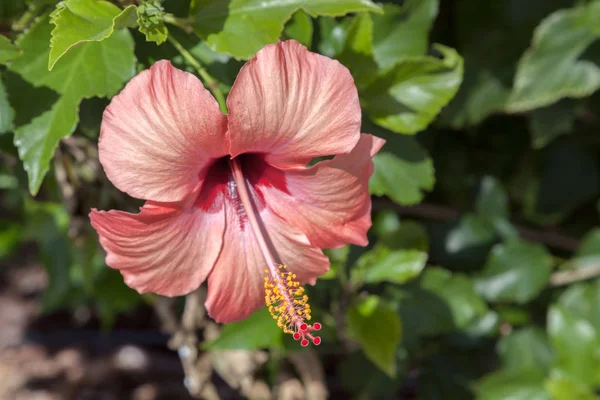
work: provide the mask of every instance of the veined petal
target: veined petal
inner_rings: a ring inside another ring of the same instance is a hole
[[[202,181],[199,175],[210,159],[226,155],[228,148],[225,136],[226,128],[226,118],[220,111],[217,103],[196,77],[173,67],[169,61],[159,61],[149,69],[142,72],[130,81],[122,92],[114,98],[104,112],[99,143],[100,160],[108,177],[116,187],[134,197],[156,201],[167,202],[179,201],[198,188]]]
[[[266,162],[279,167],[304,166],[314,157],[350,152],[360,137],[361,113],[357,91],[352,77],[347,69],[337,61],[309,51],[295,40],[265,46],[242,68],[228,97],[230,153],[233,157],[246,152],[266,153]]]
[[[206,213],[196,209],[183,210],[164,206],[147,202],[141,209],[139,215],[113,210],[106,212],[93,209],[90,214],[91,223],[99,235],[101,244],[107,253],[106,264],[121,271],[127,285],[141,293],[151,292],[167,296],[184,295],[198,288],[210,273],[221,249],[225,222],[224,212]]]
[[[269,267],[265,262],[251,228],[241,219],[237,209],[227,203],[226,208],[227,222],[222,251],[208,279],[208,293],[205,305],[210,316],[220,323],[232,322],[248,317],[251,313],[265,304],[264,278]],[[316,277],[327,272],[329,268],[329,261],[319,248],[311,246],[306,237],[294,227],[288,226],[279,218],[264,208],[260,215],[265,235],[276,261],[287,266],[287,270],[296,274],[301,283],[315,283]]]
[[[285,171],[286,194],[275,187],[265,185],[262,191],[265,201],[269,208],[289,225],[296,227],[307,236],[313,246],[324,248],[334,248],[350,243],[365,246],[368,242],[366,234],[371,225],[371,200],[368,188],[368,182],[373,170],[372,157],[378,152],[385,142],[384,140],[364,133],[351,153],[339,155],[330,160],[320,162],[310,168],[294,168]]]

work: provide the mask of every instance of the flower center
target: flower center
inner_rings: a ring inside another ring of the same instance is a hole
[[[320,330],[321,324],[317,323],[310,325],[305,322],[311,319],[308,297],[296,279],[296,275],[289,272],[283,264],[276,262],[270,249],[255,210],[257,205],[253,202],[248,190],[247,182],[242,171],[242,167],[239,158],[228,160],[239,200],[242,205],[249,224],[268,268],[264,271],[268,274],[264,281],[265,295],[265,301],[270,313],[277,322],[278,326],[286,333],[292,334],[295,340],[301,340],[301,345],[306,347],[309,343],[309,338],[316,345],[320,344],[321,340],[319,336],[313,336],[310,332]],[[257,171],[249,170],[248,180],[253,183],[252,174]],[[269,171],[274,177],[283,178],[276,173],[282,173],[278,171]],[[263,184],[273,184],[270,178]]]

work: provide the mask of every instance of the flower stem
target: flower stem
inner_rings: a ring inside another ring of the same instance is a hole
[[[163,22],[176,26],[183,30],[189,34],[193,33],[193,28],[191,24],[189,19],[177,17],[169,13],[165,13],[160,17]]]
[[[227,109],[225,97],[219,86],[219,84],[190,52],[178,41],[171,35],[169,35],[168,40],[179,52],[187,61],[190,64],[194,67],[210,91],[212,92],[218,103],[222,112],[226,114],[227,113]]]

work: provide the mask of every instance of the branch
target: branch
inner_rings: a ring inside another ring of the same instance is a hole
[[[308,349],[304,351],[290,353],[288,356],[289,361],[293,364],[301,379],[306,391],[306,398],[314,400],[324,400],[328,398],[328,394],[327,386],[325,382],[325,375],[323,367],[316,352],[312,349]]]
[[[561,286],[567,285],[572,283],[580,281],[594,278],[600,276],[600,265],[594,265],[594,266],[582,268],[560,271],[553,273],[550,279],[550,286],[556,287]]]
[[[394,203],[387,199],[373,199],[373,210],[392,209],[403,215],[415,216],[430,220],[441,221],[445,222],[457,219],[462,215],[461,211],[453,208],[440,205],[426,204],[421,204],[413,206],[402,206]],[[541,243],[554,248],[571,252],[575,252],[580,242],[576,239],[557,232],[547,231],[538,231],[514,225],[521,237],[532,241]]]
[[[205,319],[206,313],[204,302],[207,293],[204,286],[187,296],[183,313],[180,324],[173,310],[173,300],[159,296],[154,303],[155,311],[161,321],[162,329],[173,336],[169,342],[169,348],[178,352],[185,373],[185,384],[192,397],[210,400],[219,398],[216,388],[211,382],[211,378],[213,371],[219,374],[230,387],[237,389],[247,398],[271,398],[269,386],[263,381],[254,377],[256,372],[268,359],[267,353],[262,351],[231,350],[227,351],[210,350],[201,354],[199,350],[199,342],[196,332],[198,328],[203,328],[204,340],[214,340],[219,334],[219,327],[212,321]]]
[[[196,332],[201,325],[205,314],[205,310],[203,305],[205,294],[205,289],[201,288],[186,297],[186,303],[180,325],[172,308],[174,302],[169,298],[158,297],[154,303],[155,311],[161,321],[163,330],[172,335],[168,347],[178,352],[185,375],[185,385],[192,396],[196,398],[201,398],[210,400],[219,398],[216,389],[211,383],[212,367],[208,354],[200,354],[198,348],[198,338]]]

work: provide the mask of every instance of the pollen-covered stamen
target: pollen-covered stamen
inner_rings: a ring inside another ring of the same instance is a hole
[[[265,290],[265,301],[273,318],[277,320],[277,324],[286,333],[293,334],[294,339],[301,340],[301,346],[306,347],[309,343],[309,338],[316,346],[321,343],[320,337],[311,335],[310,331],[317,331],[321,329],[321,324],[317,323],[310,325],[305,322],[311,319],[311,312],[307,296],[297,280],[296,275],[287,271],[285,266],[275,262],[261,229],[258,219],[255,214],[253,204],[249,194],[239,161],[233,158],[229,162],[238,193],[254,235],[268,268],[265,272],[267,273],[264,284]]]
[[[310,338],[316,346],[322,341],[319,336],[314,336],[309,332],[320,330],[321,325],[317,323],[310,325],[305,322],[311,320],[311,310],[305,290],[298,282],[296,275],[286,270],[285,265],[279,265],[276,271],[276,275],[272,276],[271,270],[264,270],[268,275],[265,279],[264,285],[265,289],[265,302],[270,313],[277,322],[278,326],[286,333],[292,334],[295,340],[301,340],[301,346],[307,346]]]

